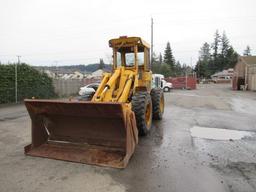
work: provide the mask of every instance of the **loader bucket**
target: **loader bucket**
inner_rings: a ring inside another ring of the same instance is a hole
[[[25,104],[32,122],[32,143],[25,147],[25,154],[29,155],[69,161],[89,164],[119,168],[125,168],[134,151],[136,145],[138,141],[138,135],[134,113],[127,107],[125,103],[107,103],[79,101],[47,100],[30,100],[26,99]]]

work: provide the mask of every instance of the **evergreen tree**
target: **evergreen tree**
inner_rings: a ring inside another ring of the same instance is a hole
[[[210,46],[206,41],[200,49],[199,54],[199,59],[202,60],[209,61],[211,59]]]
[[[251,56],[251,49],[249,45],[247,45],[246,49],[244,51],[243,55],[246,56]]]
[[[170,77],[172,75],[172,71],[171,70],[170,65],[169,65],[165,63],[163,63],[160,68],[160,69],[159,73],[165,76],[166,77]]]
[[[163,60],[161,52],[160,51],[159,58],[159,64],[161,65],[163,62]]]
[[[198,78],[203,78],[208,77],[208,71],[209,73],[208,66],[209,66],[208,63],[207,63],[204,61],[199,59],[197,62],[196,66],[195,67],[195,71],[197,75]]]
[[[226,32],[223,32],[223,36],[222,34],[220,45],[221,45],[221,51],[219,56],[219,60],[218,67],[217,71],[221,71],[226,68],[228,68],[229,64],[229,61],[228,54],[230,50],[229,50],[230,48],[229,41],[225,33]]]
[[[221,41],[221,37],[217,29],[214,35],[214,41],[212,45],[213,51],[213,55],[214,59],[216,59],[218,55],[219,47],[219,45]]]
[[[170,70],[173,72],[174,72],[175,60],[173,56],[171,46],[170,48],[170,44],[171,43],[167,42],[167,45],[164,52],[164,63],[170,66]]]
[[[212,43],[213,55],[213,59],[210,63],[209,61],[209,69],[210,69],[212,74],[219,70],[221,64],[219,63],[221,62],[219,58],[219,52],[221,40],[221,37],[218,30],[217,29],[214,35],[214,42]]]
[[[223,34],[221,38],[221,49],[220,60],[220,64],[218,68],[218,71],[221,71],[225,69],[232,68],[234,67],[237,61],[238,55],[234,50],[232,46],[231,46],[227,37],[224,31]]]
[[[97,69],[104,69],[105,65],[103,59],[100,59],[99,68]]]
[[[210,47],[210,46],[206,41],[200,49],[199,52],[199,59],[195,67],[195,71],[197,74],[198,78],[200,78],[209,77],[210,73],[210,68],[209,70],[211,58]]]
[[[225,33],[225,31],[224,31],[222,36],[221,39],[221,43],[220,41],[221,45],[221,54],[223,58],[224,56],[224,59],[227,55],[228,49],[230,48],[229,41]]]
[[[175,75],[174,73],[175,76],[179,76],[183,75],[183,71],[180,61],[177,61],[175,65]]]
[[[238,56],[237,52],[232,48],[234,47],[230,46],[227,52],[227,57],[226,55],[227,59],[227,63],[225,67],[226,69],[231,68],[233,68],[237,62],[239,54]]]

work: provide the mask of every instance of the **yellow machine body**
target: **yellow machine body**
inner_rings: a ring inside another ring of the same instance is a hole
[[[31,144],[25,147],[25,153],[29,155],[83,163],[121,168],[125,168],[135,149],[138,139],[138,132],[136,124],[136,118],[131,105],[132,96],[138,91],[142,91],[150,93],[152,76],[149,63],[149,45],[139,37],[122,37],[108,41],[109,45],[113,50],[113,68],[112,73],[104,73],[100,84],[91,101],[61,100],[48,100],[26,99],[25,104],[32,121],[32,140]],[[149,109],[147,116],[150,122],[152,117]]]
[[[109,45],[113,48],[113,73],[104,73],[103,79],[92,100],[96,102],[122,102],[129,103],[129,97],[133,93],[138,90],[144,90],[150,92],[151,88],[152,74],[149,64],[149,45],[139,37],[121,37],[117,39],[113,39],[109,41]],[[128,61],[128,55],[132,59]],[[140,53],[140,58],[138,57]]]

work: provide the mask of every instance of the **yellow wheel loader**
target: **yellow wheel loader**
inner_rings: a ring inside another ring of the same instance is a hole
[[[112,73],[104,73],[102,80],[98,88],[92,97],[91,101],[61,100],[50,100],[26,99],[25,104],[32,122],[32,140],[31,144],[25,147],[25,154],[29,155],[76,162],[119,168],[125,168],[132,155],[138,142],[138,135],[146,135],[150,130],[152,123],[152,119],[161,119],[164,111],[164,95],[160,88],[151,89],[152,73],[150,69],[149,51],[149,45],[139,37],[128,37],[124,36],[119,38],[110,40],[109,45],[113,50],[113,68]]]

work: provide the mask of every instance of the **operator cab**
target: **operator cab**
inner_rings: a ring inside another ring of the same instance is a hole
[[[118,68],[119,67],[124,66],[125,68],[136,69],[136,68],[143,69],[146,71],[150,71],[149,64],[149,45],[142,40],[141,38],[137,37],[128,37],[124,36],[117,39],[113,39],[109,41],[110,47],[114,48],[113,49],[113,64],[114,69]]]

